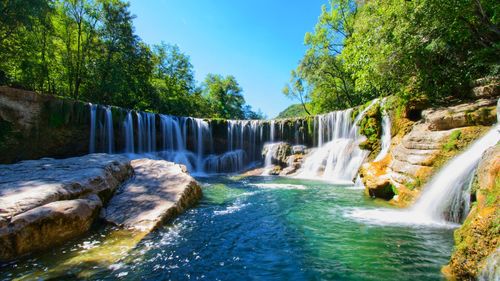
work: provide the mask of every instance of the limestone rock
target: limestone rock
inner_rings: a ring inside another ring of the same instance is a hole
[[[287,159],[287,167],[284,168],[279,174],[283,176],[290,175],[298,171],[301,167],[304,159],[304,155],[302,154],[293,154],[295,155],[290,155]]]
[[[413,126],[412,130],[402,138],[400,142],[391,149],[393,159],[389,165],[392,172],[391,176],[394,181],[400,184],[406,184],[409,182],[413,182],[418,178],[425,178],[433,172],[433,166],[435,158],[442,148],[444,142],[451,134],[453,130],[439,131],[429,131],[427,123],[421,123]]]
[[[11,165],[0,165],[0,260],[7,260],[29,252],[47,248],[83,234],[88,230],[99,212],[103,202],[107,200],[121,183],[131,176],[132,170],[129,159],[118,155],[94,154],[85,156],[59,160],[45,158],[45,159],[26,161]]]
[[[480,189],[488,192],[477,192],[477,200],[479,206],[484,207],[487,205],[487,201],[486,194],[490,193],[495,191],[500,193],[500,145],[496,145],[496,146],[487,150],[484,154],[482,160],[479,164],[477,170],[477,178]]]
[[[38,160],[25,161],[10,165],[0,165],[0,227],[2,227],[1,221],[5,220],[32,209],[56,201],[74,199],[92,193],[98,194],[104,200],[108,199],[113,192],[121,183],[132,175],[132,168],[129,161],[126,157],[118,155],[96,154],[58,160],[45,158]]]
[[[188,208],[192,206],[201,198],[202,194],[201,189],[197,182],[188,174],[185,171],[181,165],[176,164],[162,160],[140,159],[131,161],[135,172],[135,177],[119,189],[117,193],[110,201],[103,215],[105,220],[109,222],[120,226],[124,228],[143,231],[151,231],[166,221],[170,220]]]
[[[477,98],[488,98],[500,96],[500,85],[498,77],[487,77],[485,78],[479,79],[475,81],[476,87],[473,88],[473,96]]]
[[[428,125],[430,130],[434,131],[443,130],[448,130],[454,128],[469,126],[480,125],[490,126],[496,122],[496,99],[481,99],[473,103],[467,103],[445,108],[440,108],[427,110],[422,113],[425,121]]]
[[[45,249],[68,240],[79,236],[87,232],[90,228],[94,220],[97,216],[102,205],[100,198],[97,195],[93,194],[86,198],[52,202],[15,216],[9,221],[8,225],[0,228],[0,260],[5,260],[19,256],[37,250]]]
[[[395,190],[391,181],[390,174],[390,170],[388,167],[388,165],[391,160],[391,156],[387,155],[382,161],[376,162],[372,162],[363,164],[360,170],[360,174],[362,178],[363,183],[365,187],[365,193],[372,197],[381,198],[386,200],[390,200],[396,195]]]

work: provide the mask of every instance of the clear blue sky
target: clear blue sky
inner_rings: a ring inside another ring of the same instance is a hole
[[[242,88],[245,99],[255,110],[260,109],[269,117],[274,117],[289,105],[297,102],[284,97],[281,90],[289,80],[290,72],[295,67],[305,51],[303,43],[304,34],[308,31],[312,31],[321,11],[321,5],[327,0],[161,0],[131,0],[131,11],[137,17],[134,21],[136,32],[148,45],[163,42],[178,45],[182,51],[189,56],[194,67],[196,80],[203,81],[207,73],[234,75]]]

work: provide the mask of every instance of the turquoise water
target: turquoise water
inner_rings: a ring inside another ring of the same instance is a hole
[[[382,225],[372,225],[349,218],[349,211],[358,208],[382,208],[385,203],[364,197],[363,191],[349,186],[336,186],[326,183],[284,178],[258,177],[241,179],[222,177],[198,179],[203,185],[204,197],[198,206],[144,239],[137,245],[130,249],[124,246],[118,250],[105,246],[110,244],[109,234],[115,230],[109,228],[97,231],[85,238],[67,244],[43,255],[34,256],[0,266],[0,280],[41,278],[63,280],[110,280],[114,279],[125,280],[443,280],[440,269],[448,260],[453,246],[452,229]],[[67,261],[80,256],[109,256],[111,251],[117,256],[116,260],[101,261],[97,258],[91,261],[72,263]]]

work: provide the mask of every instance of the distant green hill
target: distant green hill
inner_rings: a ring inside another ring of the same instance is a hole
[[[301,104],[295,104],[290,106],[278,114],[277,119],[284,118],[289,118],[298,117],[307,116],[307,114],[304,110]]]

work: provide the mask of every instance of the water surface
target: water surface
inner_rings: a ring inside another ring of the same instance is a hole
[[[372,200],[364,196],[362,190],[349,186],[338,186],[326,183],[286,178],[266,177],[244,178],[213,177],[198,179],[203,185],[204,197],[199,205],[145,238],[107,228],[94,231],[91,235],[57,248],[48,253],[33,256],[0,266],[0,280],[9,280],[13,278],[28,280],[36,278],[64,280],[239,280],[443,280],[439,268],[448,261],[453,244],[452,235],[453,229],[419,226],[403,226],[372,224],[348,216],[353,208],[374,208],[387,207],[384,202]]]

